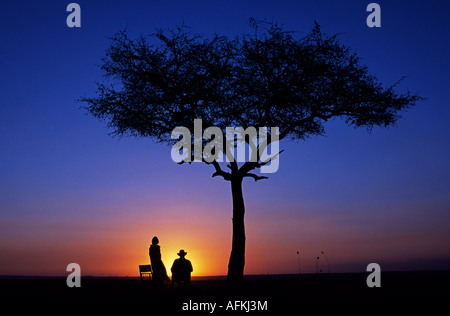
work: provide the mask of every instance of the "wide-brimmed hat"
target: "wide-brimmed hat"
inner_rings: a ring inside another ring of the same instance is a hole
[[[186,253],[182,248],[179,252],[180,253],[176,253],[178,254],[176,255],[183,256],[187,255],[187,251]]]

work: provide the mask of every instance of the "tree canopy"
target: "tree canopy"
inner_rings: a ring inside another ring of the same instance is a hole
[[[286,31],[278,24],[252,21],[253,33],[230,38],[219,34],[207,39],[184,26],[169,31],[159,30],[149,36],[130,39],[126,30],[114,35],[100,66],[108,83],[98,84],[97,97],[80,99],[88,104],[87,110],[94,116],[107,121],[114,134],[151,137],[160,142],[173,143],[170,134],[175,126],[184,126],[193,130],[194,119],[201,118],[204,126],[216,126],[224,130],[228,126],[276,126],[280,128],[280,138],[301,139],[324,134],[324,125],[330,118],[340,117],[349,125],[358,127],[389,126],[395,124],[402,111],[415,103],[420,97],[409,92],[401,93],[395,91],[395,84],[386,88],[372,75],[350,48],[340,43],[337,35],[325,35],[317,22],[310,32],[296,39],[297,32]]]

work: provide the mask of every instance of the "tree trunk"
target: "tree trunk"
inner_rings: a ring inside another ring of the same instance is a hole
[[[242,176],[232,176],[231,183],[233,206],[233,212],[232,225],[233,229],[232,234],[232,248],[228,268],[227,281],[232,284],[240,283],[243,279],[245,260],[245,244],[246,236],[245,238],[244,216],[245,210],[242,189]]]

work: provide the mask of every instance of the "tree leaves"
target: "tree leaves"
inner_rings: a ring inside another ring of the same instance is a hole
[[[80,99],[88,104],[87,111],[95,117],[107,121],[114,134],[141,137],[151,137],[160,142],[171,143],[170,132],[177,126],[184,126],[192,131],[194,119],[201,118],[205,127],[216,126],[223,130],[228,126],[280,127],[280,138],[304,139],[325,133],[324,125],[331,117],[342,117],[347,124],[357,127],[389,126],[395,124],[402,111],[422,98],[409,92],[399,93],[394,90],[395,85],[385,89],[359,60],[358,56],[348,47],[340,43],[336,34],[330,35],[324,34],[317,22],[309,33],[296,39],[297,32],[285,31],[279,24],[252,19],[250,24],[254,32],[234,38],[218,35],[208,38],[195,33],[184,25],[168,31],[160,30],[147,37],[141,36],[134,40],[130,39],[126,30],[119,32],[113,37],[100,66],[108,84],[99,84],[96,97]]]

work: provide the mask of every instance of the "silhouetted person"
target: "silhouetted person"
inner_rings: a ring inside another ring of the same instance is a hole
[[[176,259],[173,264],[171,268],[172,276],[172,287],[174,284],[174,282],[181,286],[185,286],[186,285],[190,286],[191,274],[193,270],[191,263],[189,260],[185,259],[186,254],[187,254],[184,250],[180,250],[178,254],[177,255],[181,257],[177,259]]]
[[[149,248],[149,255],[153,273],[152,274],[153,279],[157,284],[162,285],[163,281],[166,280],[170,280],[167,274],[166,269],[161,259],[161,255],[160,246],[158,245],[159,241],[157,237],[156,236],[152,238],[152,243]]]

